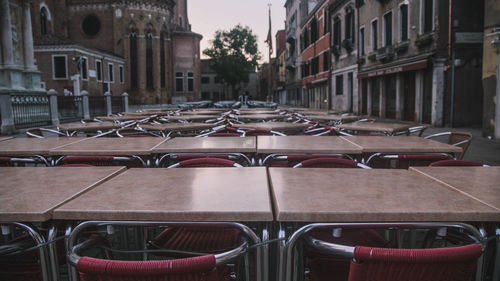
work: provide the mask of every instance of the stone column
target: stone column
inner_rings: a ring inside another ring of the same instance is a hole
[[[53,89],[49,89],[51,90],[47,91],[47,94],[49,98],[50,111],[52,124],[57,126],[58,124],[59,126],[60,122],[58,114],[58,103],[57,98],[58,92]]]
[[[0,13],[2,32],[2,55],[3,59],[2,63],[6,66],[10,66],[14,64],[13,44],[12,37],[11,20],[10,13],[9,0],[1,0],[1,6]]]
[[[142,102],[144,101],[147,96],[146,91],[146,61],[145,57],[146,53],[146,43],[145,36],[143,35],[137,35],[137,61],[138,67],[137,65],[138,81],[138,91],[136,92],[141,93],[136,97]]]
[[[124,92],[122,95],[123,104],[123,108],[121,109],[125,112],[128,112],[129,110],[129,97],[128,93]]]
[[[9,94],[0,94],[0,100],[1,124],[0,133],[3,134],[11,134],[15,133],[15,127],[11,99]]]
[[[370,116],[372,115],[372,104],[373,80],[370,78],[366,78],[367,85],[366,89],[367,89],[366,93],[363,93],[367,95],[366,101],[367,99],[367,115]]]
[[[418,123],[422,123],[423,115],[423,102],[424,92],[423,94],[424,88],[424,74],[423,70],[417,70],[415,73],[415,112],[415,121]]]
[[[36,70],[34,55],[32,28],[31,18],[30,11],[30,0],[23,0],[23,32],[24,58],[25,68],[28,70]]]
[[[83,118],[88,120],[89,119],[90,119],[89,103],[88,92],[84,90],[80,94],[82,97],[83,114]]]
[[[446,59],[442,58],[439,58],[434,61],[432,81],[432,113],[431,122],[433,126],[443,126],[443,117],[444,95],[444,88],[445,84],[444,71],[444,66]]]
[[[397,73],[396,76],[396,118],[397,120],[401,120],[402,118],[403,104],[404,95],[403,90],[403,78],[401,73]]]
[[[106,106],[106,111],[108,116],[111,115],[112,115],[112,107],[111,94],[109,91],[105,93],[104,94]]]
[[[74,74],[76,75],[71,76],[71,80],[73,81],[73,92],[74,96],[79,96],[81,95],[80,90],[80,75],[78,74]],[[88,97],[88,92],[87,95]]]
[[[380,79],[379,88],[379,117],[381,118],[385,118],[386,116],[386,76],[380,76],[379,79]]]

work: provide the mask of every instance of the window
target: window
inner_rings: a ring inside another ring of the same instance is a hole
[[[393,44],[393,39],[392,41],[393,36],[392,21],[392,11],[391,11],[387,13],[383,16],[384,34],[383,32],[384,38],[383,43],[384,41],[384,46],[389,46]]]
[[[204,84],[209,84],[210,82],[210,77],[206,76],[202,76],[204,77],[201,77],[201,83]]]
[[[119,79],[120,83],[122,83],[123,85],[124,81],[124,68],[121,64],[119,67]]]
[[[184,91],[183,86],[183,82],[184,78],[183,76],[183,72],[176,72],[176,91],[178,92],[182,92]]]
[[[378,22],[376,19],[372,21],[371,26],[371,41],[372,51],[376,51],[378,48]]]
[[[334,19],[333,28],[333,45],[338,47],[339,45],[340,47],[341,39],[341,24],[339,16]]]
[[[78,63],[79,63],[79,70],[81,74],[82,79],[84,80],[88,80],[88,61],[87,57],[81,57]]]
[[[40,13],[41,34],[44,35],[48,34],[47,33],[47,28],[48,12],[46,8],[44,7],[42,7]]]
[[[359,31],[359,54],[360,56],[364,56],[365,54],[364,37],[364,32],[365,30],[363,26]]]
[[[408,4],[401,4],[399,8],[399,40],[401,41],[405,41],[409,39],[409,32],[408,27],[409,29],[408,18]]]
[[[164,37],[163,33],[161,33],[160,38],[160,83],[161,88],[165,88],[166,86],[166,71],[165,67],[166,63],[165,56],[165,50]]]
[[[421,11],[422,32],[425,33],[432,32],[433,28],[433,20],[434,16],[433,5],[433,0],[421,0],[421,6],[422,4]]]
[[[192,72],[188,72],[187,74],[188,90],[189,91],[191,92],[194,91],[194,73]]]
[[[67,56],[65,55],[53,55],[52,57],[53,77],[55,79],[67,79]]]
[[[329,27],[328,18],[329,20],[328,14],[328,10],[326,7],[323,12],[323,35],[327,34],[328,32],[328,25]]]
[[[308,47],[309,45],[309,31],[307,27],[306,27],[303,34],[304,43],[304,47],[303,47],[304,49]]]
[[[314,17],[311,21],[311,44],[317,41],[318,39],[318,28],[317,19],[315,18]]]
[[[343,95],[343,75],[337,75],[335,81],[335,91],[336,95]]]
[[[217,75],[214,79],[214,83],[217,83],[215,84],[220,83],[220,79]]]
[[[319,57],[316,57],[312,59],[312,73],[310,73],[314,75],[317,74],[319,71]]]
[[[328,52],[324,52],[323,55],[323,71],[328,71],[329,69],[329,54]]]
[[[204,100],[209,100],[210,98],[210,92],[202,92],[201,94],[201,98]]]
[[[86,35],[91,37],[95,36],[99,33],[101,26],[101,24],[99,18],[95,15],[87,15],[82,22],[82,26],[81,24],[82,29]]]
[[[354,31],[355,26],[354,21],[354,11],[351,6],[346,9],[345,22],[345,39],[350,40],[351,44],[355,42]]]
[[[113,81],[114,83],[114,65],[112,63],[108,63],[108,81],[112,83]]]
[[[96,60],[96,77],[97,81],[102,81],[103,79],[103,77],[102,72],[103,74],[102,67],[102,62],[100,60]]]
[[[138,87],[138,70],[137,72],[138,67],[137,48],[137,36],[135,33],[131,33],[129,38],[130,42],[129,41],[130,47],[130,66],[129,71],[130,69],[130,81],[131,85],[130,85],[132,89],[137,89]]]
[[[153,34],[149,33],[146,36],[146,86],[149,90],[154,88],[153,83],[153,58],[152,39],[152,35]]]

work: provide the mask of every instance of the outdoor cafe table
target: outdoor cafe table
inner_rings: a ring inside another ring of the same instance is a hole
[[[462,148],[433,140],[423,138],[415,136],[396,136],[392,137],[388,136],[340,136],[344,139],[360,147],[361,147],[363,153],[451,153],[453,154],[462,153]]]
[[[76,123],[67,123],[59,124],[58,127],[59,130],[64,131],[69,135],[73,132],[87,132],[106,131],[114,129],[118,129],[121,128],[121,125],[111,122],[94,122],[84,123],[78,122]]]
[[[133,121],[145,119],[149,118],[155,115],[152,114],[146,113],[142,115],[133,115],[113,116],[104,116],[96,117],[96,119],[104,121],[113,121],[120,122]]]
[[[272,114],[244,114],[242,115],[238,115],[236,116],[238,120],[266,120],[264,121],[279,119],[284,119],[288,117],[286,115]]]
[[[354,116],[350,115],[346,116],[330,114],[325,114],[323,115],[306,115],[304,118],[308,120],[319,121],[323,121],[339,123],[343,123],[352,122],[360,119],[359,116]]]
[[[256,153],[256,137],[182,137],[171,139],[155,147],[152,152],[156,154],[171,153]]]
[[[483,203],[500,211],[500,169],[499,165],[494,167],[410,167],[410,171],[423,175],[433,180],[448,189],[458,192]]]
[[[217,117],[217,115],[209,115],[203,114],[205,115],[183,115],[177,116],[179,115],[173,116],[163,116],[164,119],[167,119],[177,121],[200,121],[212,119],[216,119]]]
[[[219,111],[207,110],[200,110],[198,111],[182,111],[178,113],[181,115],[215,115],[217,116],[223,113]],[[228,111],[230,111],[229,109]]]
[[[77,143],[71,143],[67,145],[58,147],[50,150],[48,154],[55,156],[66,156],[73,155],[71,156],[83,155],[116,156],[129,156],[136,155],[145,156],[150,155],[153,148],[169,139],[167,138],[154,137],[136,138],[112,138],[103,137],[99,138],[87,138]]]
[[[354,144],[340,137],[334,136],[318,136],[320,137],[302,135],[298,136],[257,136],[257,154],[269,154],[273,153],[286,154],[302,154],[307,153],[314,154],[312,153],[335,154],[361,154],[361,148]]]
[[[34,156],[36,155],[45,156],[49,155],[50,150],[58,147],[78,142],[85,138],[79,137],[54,137],[52,138],[13,138],[0,142],[0,156]]]
[[[259,114],[259,115],[263,114],[270,115],[268,114],[275,115],[280,114],[280,112],[279,111],[271,110],[253,110],[243,109],[238,112],[242,115],[248,115]]]
[[[177,123],[173,123],[151,124],[140,124],[138,125],[139,127],[149,131],[162,131],[166,132],[173,131],[192,131],[209,129],[215,126],[214,124],[206,123],[179,123],[175,122]]]
[[[8,140],[14,138],[12,137],[2,137],[4,136],[0,137],[0,141],[3,141]]]
[[[378,132],[383,133],[389,135],[393,135],[397,133],[403,132],[407,132],[410,128],[416,126],[416,124],[407,123],[389,122],[355,122],[353,123],[349,123],[341,124],[336,126],[337,128],[346,130],[362,132]]]
[[[425,176],[406,170],[375,169],[371,170],[361,169],[331,169],[311,168],[305,169],[269,168],[269,174],[277,222],[394,222],[451,221],[455,222],[478,221],[500,221],[500,210],[491,207],[462,193],[445,187],[441,184]]]
[[[246,124],[231,123],[231,126],[239,129],[243,129],[247,130],[252,129],[259,129],[277,131],[283,132],[292,131],[301,131],[306,129],[312,125],[310,124],[299,123],[281,122],[257,122],[255,123],[244,123]]]

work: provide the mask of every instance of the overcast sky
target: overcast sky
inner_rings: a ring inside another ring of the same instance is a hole
[[[275,35],[278,30],[285,28],[285,23],[286,12],[284,6],[285,0],[188,0],[188,14],[190,23],[192,26],[192,31],[203,35],[203,39],[201,42],[201,51],[211,46],[209,41],[213,39],[215,31],[221,29],[226,30],[230,29],[239,23],[243,26],[248,26],[252,29],[253,33],[257,35],[258,39],[259,50],[263,59],[261,62],[268,62],[268,50],[265,42],[268,31],[268,4],[271,3],[272,30],[273,42],[273,48],[275,51]]]

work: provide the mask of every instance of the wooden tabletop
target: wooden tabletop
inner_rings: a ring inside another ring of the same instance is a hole
[[[243,153],[251,153],[256,152],[256,137],[180,137],[178,138],[174,138],[157,146],[153,149],[153,153],[177,153],[181,152],[188,153],[228,153],[232,152]]]
[[[95,118],[104,121],[117,121],[121,122],[130,121],[140,120],[148,118],[155,115],[151,115],[148,113],[144,115],[133,115],[113,116],[103,116],[97,117]]]
[[[270,168],[269,173],[277,221],[328,222],[406,222],[429,221],[500,221],[500,211],[460,193],[445,187],[429,178],[407,170],[385,169],[336,169],[307,168],[301,169],[279,168]]]
[[[303,115],[325,115],[332,114],[336,114],[339,112],[328,110],[315,110],[306,109],[302,110],[293,110],[293,111]]]
[[[0,215],[0,221],[9,222],[19,221],[28,222],[41,222],[46,221],[52,218],[52,211],[60,205],[85,192],[91,189],[98,184],[115,175],[125,170],[125,167],[24,167],[0,167]]]
[[[204,110],[200,110],[198,111],[183,111],[179,112],[179,114],[184,115],[215,115],[217,116],[221,114],[221,112],[220,111]]]
[[[495,167],[410,167],[410,170],[424,175],[434,180],[448,188],[455,190],[482,202],[500,211],[500,166]]]
[[[144,111],[140,112],[122,112],[121,114],[124,116],[132,116],[136,117],[145,118],[153,115],[160,116],[167,115],[171,112],[167,111]]]
[[[328,121],[333,121],[348,122],[352,122],[360,119],[360,117],[358,116],[351,116],[353,115],[346,116],[330,114],[326,114],[322,115],[308,115],[304,118],[307,119],[311,120]]]
[[[153,148],[154,148],[169,138],[152,137],[136,138],[110,138],[102,137],[100,138],[86,138],[80,142],[58,147],[49,151],[49,155],[85,155],[118,156],[145,155],[150,155]]]
[[[261,115],[263,114],[270,115],[268,114],[275,115],[280,114],[280,111],[270,110],[250,110],[246,109],[244,110],[239,110],[240,114],[245,115],[252,115],[257,114]]]
[[[59,124],[58,126],[59,130],[73,132],[71,131],[90,132],[95,132],[99,130],[106,130],[117,129],[121,128],[121,125],[111,122],[92,122],[86,123],[76,122],[74,123],[69,123]]]
[[[214,124],[206,123],[164,123],[160,124],[140,124],[139,127],[140,127],[147,130],[158,131],[185,131],[200,130],[209,129],[215,126]]]
[[[180,116],[164,116],[163,118],[171,120],[176,120],[176,121],[180,120],[191,121],[198,121],[211,119],[215,119],[218,117],[214,115],[182,115]]]
[[[272,221],[273,217],[267,180],[266,169],[261,166],[251,168],[193,168],[159,169],[146,168],[140,169],[131,169],[56,209],[54,213],[54,219],[85,220],[145,220],[180,221]]]
[[[272,114],[243,114],[241,115],[237,115],[237,118],[240,119],[259,120],[266,120],[283,119],[288,117],[286,115]]]
[[[391,122],[357,122],[353,123],[349,123],[337,125],[338,128],[356,131],[376,132],[380,132],[392,134],[395,133],[405,131],[412,127],[416,126],[416,124]]]
[[[361,148],[356,145],[349,142],[340,137],[334,136],[311,136],[302,135],[298,136],[257,136],[257,153],[267,154],[274,153],[329,153],[334,154],[338,153],[351,154],[361,154]]]
[[[52,138],[15,138],[3,141],[0,142],[0,155],[7,156],[21,156],[44,155],[48,155],[50,150],[62,146],[67,145],[71,143],[75,143],[83,140],[85,138],[79,137],[54,137]]]
[[[442,153],[462,153],[462,148],[433,140],[423,138],[415,136],[341,136],[346,140],[361,147],[364,154],[365,153]]]
[[[233,128],[234,127],[240,129],[259,129],[279,131],[292,131],[303,130],[311,126],[310,124],[299,123],[279,122],[255,122],[257,123],[253,123],[237,124],[238,123],[231,124]]]
[[[14,138],[9,136],[8,137],[4,136],[0,136],[0,141],[3,141],[8,140]]]

